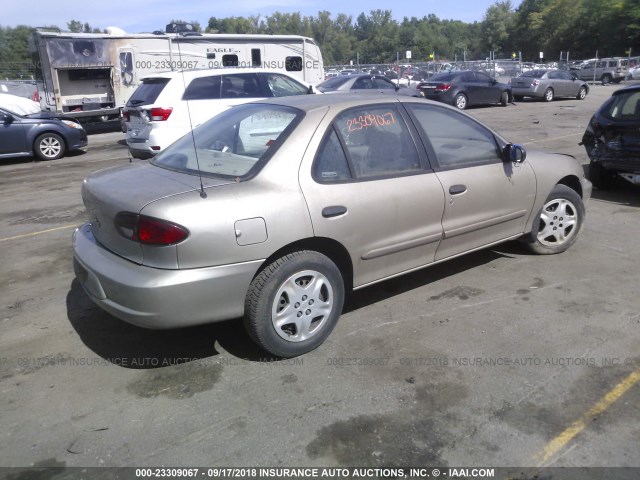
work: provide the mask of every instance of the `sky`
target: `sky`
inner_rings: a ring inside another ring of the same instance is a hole
[[[361,13],[369,14],[373,9],[391,10],[394,19],[401,21],[405,17],[421,17],[434,14],[441,19],[453,19],[468,22],[481,21],[488,7],[494,4],[496,0],[404,0],[398,1],[380,0],[350,1],[336,0],[313,1],[309,0],[241,0],[237,1],[187,0],[35,0],[0,0],[0,27],[26,25],[35,27],[55,25],[66,30],[69,20],[79,20],[101,29],[111,26],[117,26],[129,33],[138,33],[162,30],[171,19],[198,21],[204,29],[209,18],[246,17],[257,15],[265,17],[277,12],[286,13],[298,12],[303,16],[317,16],[319,11],[329,11],[334,20],[339,13],[351,15],[354,22]],[[514,9],[520,4],[520,0],[511,0]]]

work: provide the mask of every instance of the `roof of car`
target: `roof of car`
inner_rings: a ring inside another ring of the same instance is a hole
[[[429,103],[437,103],[416,97],[412,97],[394,94],[384,95],[375,94],[357,95],[340,95],[318,94],[316,95],[299,95],[284,97],[271,98],[254,102],[252,103],[267,103],[293,107],[298,108],[304,111],[311,111],[320,108],[334,106],[338,108],[343,108],[368,104],[381,104],[393,102],[400,102],[404,103],[411,102],[422,104]],[[439,107],[444,105],[438,102]]]
[[[192,69],[173,71],[161,72],[145,76],[142,80],[153,78],[169,78],[182,77],[191,79],[210,75],[248,73],[256,72],[277,73],[292,76],[288,73],[277,69],[270,69],[258,67],[222,67],[220,68]]]
[[[612,93],[612,95],[616,95],[625,93],[631,91],[640,91],[640,84],[632,84],[634,85],[629,85],[623,88],[617,90]]]

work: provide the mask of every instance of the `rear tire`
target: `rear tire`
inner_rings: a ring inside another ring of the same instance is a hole
[[[585,209],[581,197],[572,189],[564,185],[558,184],[552,190],[546,200],[544,205],[538,214],[531,233],[523,239],[526,246],[534,253],[544,255],[561,253],[573,245],[577,239],[585,218]]]
[[[604,74],[602,77],[601,81],[603,85],[606,85],[610,84],[612,80],[612,76],[609,74]]]
[[[344,300],[344,283],[340,270],[328,257],[316,251],[297,251],[279,258],[264,268],[251,282],[245,301],[244,326],[251,338],[266,351],[278,357],[289,358],[304,354],[316,348],[324,342],[334,328],[342,311]]]
[[[458,94],[457,94],[454,100],[454,106],[459,109],[461,110],[465,110],[467,108],[468,100],[465,94],[461,93],[460,93]]]
[[[552,88],[548,88],[545,92],[543,99],[545,102],[549,102],[553,101],[554,97],[554,92]]]
[[[63,156],[66,148],[65,143],[61,136],[52,132],[48,133],[44,133],[37,137],[34,143],[33,148],[35,155],[41,160],[55,160]]]
[[[503,91],[505,92],[502,92],[500,100],[500,105],[504,107],[505,107],[508,105],[509,101],[509,95],[507,91]]]

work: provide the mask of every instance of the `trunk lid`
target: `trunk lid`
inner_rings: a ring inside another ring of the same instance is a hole
[[[140,244],[126,238],[119,233],[115,224],[115,216],[122,211],[137,214],[148,204],[161,199],[194,191],[200,189],[200,182],[198,177],[161,168],[146,163],[141,165],[129,165],[97,172],[84,180],[82,190],[83,201],[90,220],[92,233],[98,242],[114,253],[138,264],[144,264],[143,248]],[[233,183],[227,179],[203,178],[204,188]]]

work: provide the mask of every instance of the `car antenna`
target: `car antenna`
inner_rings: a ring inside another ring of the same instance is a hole
[[[202,175],[199,163],[199,159],[197,150],[196,146],[195,137],[193,130],[193,126],[190,111],[189,100],[185,99],[186,103],[188,116],[189,120],[190,134],[192,139],[198,172],[198,174],[200,185],[200,198],[207,198],[207,195],[205,191],[203,186]],[[181,55],[180,42],[176,42],[178,49],[179,60],[178,64],[181,68],[180,70],[183,83],[184,90],[186,91],[186,82],[184,74],[184,66]],[[176,40],[178,36],[177,29],[176,29]]]

